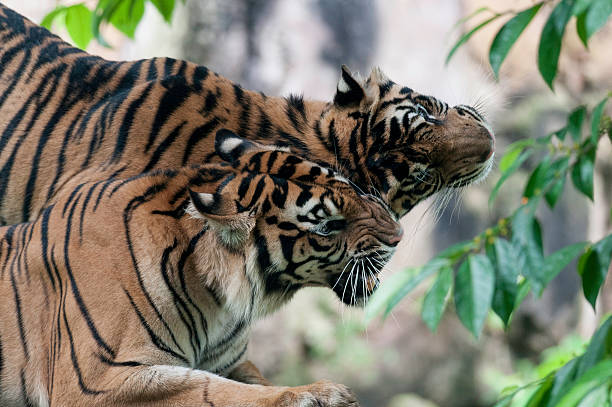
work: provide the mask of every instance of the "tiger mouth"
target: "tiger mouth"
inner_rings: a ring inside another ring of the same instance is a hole
[[[377,258],[369,256],[361,256],[350,259],[342,273],[331,276],[328,282],[329,286],[339,299],[345,304],[351,306],[361,307],[365,306],[370,297],[376,290],[380,284],[379,274],[382,268],[388,261],[393,253],[385,253]]]
[[[350,306],[356,306],[358,307],[365,306],[370,296],[373,294],[380,284],[379,278],[375,275],[364,276],[355,274],[351,276],[350,274],[345,273],[344,275],[337,277],[332,286],[331,285],[332,290],[343,303]]]
[[[460,188],[472,184],[477,184],[483,181],[487,177],[491,170],[494,164],[495,153],[493,151],[487,160],[474,169],[473,171],[457,179],[448,182],[448,187],[453,188]]]

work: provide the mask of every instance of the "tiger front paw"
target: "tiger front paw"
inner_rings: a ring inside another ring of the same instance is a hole
[[[327,381],[319,381],[312,384],[289,389],[283,392],[275,403],[276,406],[283,407],[360,407],[355,395],[347,386]]]

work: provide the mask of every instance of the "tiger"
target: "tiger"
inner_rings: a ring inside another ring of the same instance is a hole
[[[365,80],[343,65],[332,102],[305,100],[302,96],[274,97],[248,90],[201,65],[169,58],[157,58],[134,61],[108,61],[74,47],[5,6],[0,5],[0,225],[35,220],[44,208],[83,182],[135,176],[158,168],[171,168],[220,161],[213,144],[215,131],[225,128],[255,142],[283,147],[322,166],[330,166],[364,191],[381,197],[399,218],[422,200],[443,189],[463,187],[486,176],[494,161],[494,137],[492,129],[480,112],[467,105],[451,105],[394,82],[376,67]]]
[[[363,194],[338,173],[280,148],[255,143],[224,129],[216,134],[216,150],[223,162],[156,170],[130,177],[84,182],[44,209],[36,221],[0,227],[0,302],[3,316],[0,320],[0,406],[240,406],[358,406],[354,394],[345,386],[323,381],[299,387],[273,387],[245,357],[251,324],[281,307],[303,286],[329,286],[343,302],[353,305],[363,305],[378,283],[378,272],[392,255],[403,233],[395,215],[379,197]]]

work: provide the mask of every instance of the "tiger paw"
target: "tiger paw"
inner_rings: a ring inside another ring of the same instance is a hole
[[[276,401],[275,405],[281,407],[360,407],[355,395],[347,386],[327,381],[319,381],[309,385],[292,388],[284,391]]]

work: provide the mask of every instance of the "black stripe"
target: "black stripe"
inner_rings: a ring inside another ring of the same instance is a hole
[[[246,352],[248,347],[248,342],[239,353],[236,357],[235,357],[228,363],[218,368],[214,369],[214,373],[218,374],[224,372],[228,369],[233,366],[243,357]]]
[[[186,364],[189,364],[189,362],[186,358],[179,354],[175,352],[164,343],[155,333],[149,325],[142,314],[130,295],[128,291],[124,287],[124,292],[128,298],[129,301],[133,309],[136,313],[139,319],[141,324],[144,328],[149,336],[154,345],[159,349],[165,352],[182,361]]]
[[[126,112],[121,121],[121,125],[118,133],[113,152],[110,158],[111,162],[118,162],[121,158],[125,150],[132,125],[137,112],[149,95],[153,86],[153,83],[149,83],[145,88],[139,97],[135,99],[131,102],[126,110]],[[134,92],[131,89],[127,95],[120,93],[114,97],[123,99],[129,97],[129,93]]]
[[[149,138],[145,147],[145,152],[148,152],[155,142],[163,127],[172,116],[174,112],[182,106],[182,105],[192,93],[192,88],[188,86],[184,78],[176,77],[166,78],[160,84],[166,89],[159,103]]]
[[[72,333],[69,326],[65,308],[64,306],[63,313],[63,317],[69,340],[71,361],[74,369],[77,375],[79,387],[84,394],[91,395],[96,395],[100,394],[105,393],[105,391],[95,390],[91,389],[85,385],[80,367],[79,366],[77,357],[74,345],[74,341]]]
[[[21,389],[22,397],[23,401],[24,399],[25,405],[27,407],[35,407],[34,403],[29,396],[27,390],[25,379],[25,374],[24,369],[21,369],[20,374]]]
[[[26,337],[24,329],[24,324],[23,317],[22,313],[21,300],[19,292],[13,271],[11,269],[10,276],[11,285],[13,292],[15,304],[15,309],[19,331],[20,338],[24,355],[27,362],[29,359],[29,351]]]
[[[149,201],[158,193],[162,191],[167,187],[166,183],[153,185],[146,190],[144,194],[133,198],[126,206],[123,213],[123,219],[125,236],[133,268],[138,280],[140,288],[144,295],[148,303],[154,311],[157,317],[169,334],[177,349],[179,349],[181,353],[185,353],[178,343],[174,334],[156,306],[145,286],[132,243],[130,228],[130,223],[133,212],[142,204]]]
[[[170,133],[160,144],[155,150],[150,159],[148,163],[142,171],[143,172],[147,172],[153,169],[157,164],[161,158],[161,157],[172,145],[179,135],[180,131],[187,122],[183,121],[180,125],[174,128]]]
[[[194,152],[196,144],[202,140],[206,139],[210,134],[221,122],[217,117],[213,117],[213,118],[201,126],[197,127],[192,133],[189,138],[185,147],[182,161],[182,165],[185,166],[189,159],[191,154]]]
[[[82,205],[81,210],[79,222],[79,239],[81,244],[82,244],[83,238],[83,228],[85,213],[89,202],[92,196],[95,189],[98,185],[102,183],[102,181],[98,181],[91,186],[90,187],[87,193],[84,201]]]
[[[65,269],[69,279],[73,296],[79,308],[81,314],[85,320],[90,331],[97,344],[113,357],[115,357],[115,352],[103,339],[100,335],[79,291],[70,263],[69,246],[70,248],[70,238],[72,227],[72,223],[74,212],[80,198],[77,198],[71,208],[66,224],[64,246],[64,257]]]
[[[196,246],[200,239],[205,234],[209,227],[205,227],[199,232],[191,238],[187,247],[182,253],[178,262],[177,268],[181,289],[186,299],[193,308],[195,308],[199,315],[202,328],[206,339],[206,343],[208,343],[208,324],[203,312],[195,303],[195,302],[190,295],[187,288],[184,271],[185,269],[185,265],[189,257],[194,253]],[[217,297],[212,293],[213,299],[217,303],[217,307],[221,305]]]
[[[160,270],[164,281],[173,298],[180,319],[188,330],[193,353],[195,357],[201,348],[200,339],[198,335],[194,317],[189,308],[183,299],[178,293],[170,280],[169,271],[169,258],[171,253],[177,248],[178,244],[176,237],[175,236],[172,246],[166,247],[162,253],[160,264]],[[185,318],[185,315],[189,320],[188,322]]]

